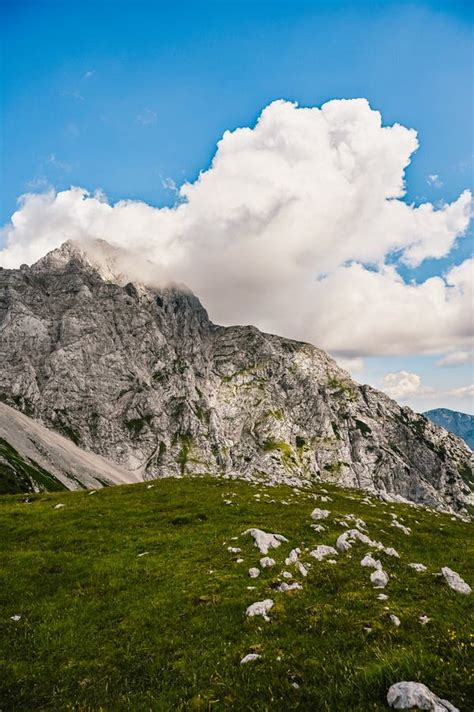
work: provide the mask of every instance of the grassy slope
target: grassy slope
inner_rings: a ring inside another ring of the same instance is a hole
[[[474,692],[469,688],[470,614],[473,597],[457,594],[433,574],[446,564],[473,584],[472,528],[466,523],[405,506],[361,503],[363,494],[326,486],[334,501],[320,506],[305,494],[297,496],[288,487],[266,488],[238,482],[204,478],[158,481],[151,490],[144,484],[104,489],[92,495],[82,492],[33,495],[28,505],[21,496],[0,498],[0,710],[249,710],[313,710],[333,712],[386,710],[385,695],[390,684],[403,679],[420,680],[466,712]],[[315,561],[301,591],[279,594],[268,587],[283,569],[295,570],[282,562],[292,546],[332,544],[344,530],[333,518],[351,512],[367,521],[370,536],[398,549],[401,561],[380,554],[391,579],[386,591],[390,601],[380,602],[369,580],[370,571],[358,563],[368,549],[358,544],[348,553],[339,555],[337,565]],[[261,557],[249,536],[232,542],[249,525],[284,534],[291,541],[271,553],[279,565],[250,581],[247,570]],[[269,623],[243,616],[247,605],[270,596],[276,602]],[[317,535],[309,526],[313,506],[327,507],[333,512],[326,532]],[[395,511],[414,532],[410,537],[390,526],[390,511]],[[250,651],[261,652],[263,660],[240,667],[239,660]],[[427,573],[417,573],[406,566],[412,561],[428,564]],[[226,550],[229,545],[242,547],[243,564]],[[392,611],[402,619],[401,628],[395,628],[387,617]],[[418,622],[420,613],[432,618],[425,627]],[[22,616],[19,622],[9,620],[15,613]],[[52,508],[59,502],[67,504],[62,510]],[[235,504],[223,504],[228,496]]]

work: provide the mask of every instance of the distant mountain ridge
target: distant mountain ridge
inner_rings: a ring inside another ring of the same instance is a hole
[[[253,326],[220,327],[212,323],[197,297],[182,285],[153,288],[128,280],[124,255],[103,241],[84,245],[69,241],[32,265],[15,270],[0,269],[0,400],[70,439],[81,448],[104,457],[142,478],[207,474],[298,484],[307,481],[327,481],[343,486],[356,487],[433,506],[462,510],[470,496],[471,454],[464,442],[373,388],[356,383],[327,353],[311,345],[263,333]]]
[[[465,441],[470,448],[474,451],[474,416],[469,414],[444,408],[440,408],[427,411],[423,414],[433,422],[449,431]]]

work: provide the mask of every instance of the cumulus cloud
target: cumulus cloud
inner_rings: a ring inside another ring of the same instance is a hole
[[[382,390],[392,398],[397,399],[399,398],[403,400],[410,396],[425,394],[433,390],[422,385],[421,377],[417,374],[413,373],[402,370],[402,371],[387,374],[383,377],[382,384]]]
[[[0,254],[0,265],[11,266],[33,261],[65,240],[99,238],[147,256],[157,264],[157,279],[184,282],[200,296],[214,320],[223,323],[254,323],[264,329],[314,343],[350,359],[367,354],[430,352],[466,349],[471,334],[472,260],[444,274],[417,284],[406,284],[393,266],[386,266],[387,257],[395,254],[405,265],[416,266],[426,259],[447,256],[457,239],[465,233],[470,219],[471,194],[465,190],[457,200],[438,209],[428,202],[418,206],[405,203],[404,171],[418,145],[416,132],[399,125],[383,126],[380,113],[371,109],[366,99],[329,101],[320,108],[299,108],[296,104],[280,100],[265,107],[254,128],[241,128],[223,134],[210,167],[193,182],[180,187],[175,207],[156,208],[138,201],[122,201],[110,206],[102,195],[91,195],[79,187],[64,192],[26,195],[2,233],[7,246]]]

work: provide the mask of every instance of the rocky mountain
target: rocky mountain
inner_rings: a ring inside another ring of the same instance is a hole
[[[444,408],[438,408],[423,413],[428,419],[464,440],[471,449],[474,450],[474,416],[464,413]]]
[[[128,471],[96,454],[84,451],[68,439],[56,432],[49,430],[37,422],[0,402],[0,494],[27,492],[71,490],[86,488],[97,488],[110,485],[135,482],[140,479],[132,472]]]
[[[310,345],[263,333],[251,326],[220,327],[212,323],[198,299],[183,286],[149,287],[127,280],[127,255],[102,242],[83,245],[68,241],[30,267],[13,270],[0,269],[0,397],[2,401],[68,438],[83,449],[101,455],[144,478],[206,473],[293,483],[320,479],[352,487],[359,487],[427,504],[463,509],[472,477],[469,449],[458,438],[367,385],[358,385],[326,353]]]

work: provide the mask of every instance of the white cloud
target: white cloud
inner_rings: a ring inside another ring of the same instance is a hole
[[[402,371],[386,374],[382,380],[382,390],[392,398],[403,400],[410,396],[425,394],[433,390],[422,385],[421,377],[417,374],[413,373],[402,370]]]
[[[436,363],[437,366],[445,367],[446,366],[457,366],[472,363],[474,362],[474,352],[470,351],[455,351],[447,354],[438,361]]]
[[[157,119],[157,113],[152,110],[146,107],[141,113],[136,116],[136,122],[142,125],[149,125],[155,123]]]
[[[346,370],[351,374],[357,374],[362,372],[364,368],[364,362],[362,358],[356,357],[350,358],[345,358],[341,356],[337,356],[337,362],[339,366]]]
[[[25,195],[3,234],[7,246],[0,253],[0,263],[6,267],[33,261],[66,239],[102,238],[148,257],[157,263],[157,278],[185,282],[200,296],[214,320],[223,323],[253,323],[266,330],[310,341],[350,359],[367,354],[429,353],[467,349],[473,325],[470,312],[472,260],[422,284],[406,284],[394,268],[384,265],[388,254],[397,253],[402,261],[414,267],[427,258],[447,256],[458,237],[466,232],[470,217],[471,194],[466,190],[457,200],[438,209],[428,202],[417,207],[404,202],[404,171],[418,145],[415,131],[397,125],[383,127],[380,114],[370,108],[365,99],[331,101],[319,108],[299,108],[291,102],[277,101],[265,108],[254,128],[242,128],[223,134],[210,168],[179,189],[176,207],[155,208],[138,201],[121,201],[113,206],[77,187],[57,194]]]
[[[442,182],[437,174],[430,174],[427,179],[427,183],[432,186],[439,188],[443,187],[443,182]]]
[[[474,384],[470,384],[465,386],[454,389],[448,392],[448,394],[456,398],[463,399],[474,399]]]

